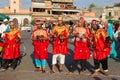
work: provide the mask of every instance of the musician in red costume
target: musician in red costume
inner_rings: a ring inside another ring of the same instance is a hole
[[[92,25],[93,31],[92,30],[93,38],[93,54],[94,62],[95,68],[94,66],[95,70],[93,74],[91,75],[93,76],[97,76],[99,71],[100,71],[100,62],[102,64],[103,72],[107,77],[108,73],[108,59],[107,59],[111,49],[110,47],[111,41],[108,35],[105,30],[106,29],[101,28],[97,25],[97,21],[95,20],[92,21]]]
[[[36,69],[37,67],[36,71],[43,71],[41,72],[45,73],[46,61],[48,58],[48,49],[49,39],[49,35],[47,31],[47,30],[42,28],[42,22],[38,19],[36,20],[37,28],[35,31],[33,31],[31,38],[33,42],[32,43],[34,47],[34,54]]]
[[[17,66],[18,59],[20,55],[19,46],[20,48],[20,42],[21,36],[20,32],[16,29],[15,28],[14,23],[12,22],[10,22],[10,32],[4,32],[2,43],[0,43],[0,46],[3,46],[4,50],[3,48],[2,58],[3,60],[2,69],[0,71],[4,71],[8,69],[9,68],[7,67],[11,67],[9,69],[12,70],[14,70]]]
[[[74,38],[75,36],[74,44],[74,48],[75,46],[74,51],[73,58],[73,62],[71,66],[70,72],[67,74],[73,74],[74,72],[77,68],[78,62],[80,62],[81,68],[80,74],[83,74],[86,69],[86,60],[89,59],[90,55],[89,44],[89,35],[87,30],[84,26],[84,18],[82,17],[81,16],[79,22],[78,26],[75,27],[73,33]]]
[[[52,61],[52,71],[50,72],[55,73],[55,66],[57,62],[57,59],[59,56],[60,60],[59,71],[62,72],[62,70],[65,60],[65,55],[69,54],[68,53],[67,42],[68,44],[68,34],[69,36],[68,28],[67,27],[63,25],[62,21],[62,17],[60,15],[58,18],[58,25],[57,25],[53,27],[51,32],[52,36],[52,40],[53,48],[52,52],[53,56]]]

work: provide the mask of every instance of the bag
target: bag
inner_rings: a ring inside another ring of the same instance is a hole
[[[3,48],[4,47],[0,46],[0,52],[2,52]]]
[[[7,25],[6,32],[10,32],[10,27],[8,26]]]

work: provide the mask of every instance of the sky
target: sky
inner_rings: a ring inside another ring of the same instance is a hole
[[[78,7],[76,8],[82,8],[80,9],[84,8],[88,8],[90,4],[94,3],[96,6],[102,6],[113,5],[115,3],[120,2],[120,0],[74,0],[74,5]],[[31,4],[31,0],[21,0],[22,5],[22,9],[29,9]],[[9,5],[9,0],[0,0],[0,8],[2,8]]]

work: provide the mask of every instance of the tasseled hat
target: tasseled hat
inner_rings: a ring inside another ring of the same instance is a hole
[[[82,17],[81,16],[79,20],[84,21],[84,18]]]
[[[97,24],[98,21],[94,19],[92,20],[92,24]]]
[[[41,24],[42,23],[40,19],[36,19],[35,22],[37,24]]]

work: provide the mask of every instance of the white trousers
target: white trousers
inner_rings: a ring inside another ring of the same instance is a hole
[[[57,54],[53,55],[52,59],[52,63],[53,65],[57,63],[57,58],[59,58],[59,60],[60,64],[64,64],[65,62],[65,55],[61,54]]]

